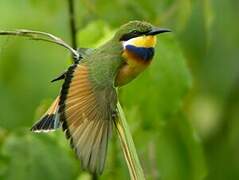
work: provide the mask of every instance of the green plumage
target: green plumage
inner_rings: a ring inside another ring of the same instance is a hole
[[[108,86],[114,86],[114,80],[119,68],[121,67],[124,62],[124,61],[121,55],[123,50],[122,45],[118,42],[113,39],[105,44],[98,48],[93,50],[89,53],[83,58],[81,63],[87,64],[85,65],[89,68],[89,72],[90,78],[95,85],[101,87]]]
[[[67,72],[53,80],[55,81],[65,78],[60,95],[55,102],[56,102],[49,112],[54,115],[53,124],[61,124],[65,133],[81,162],[81,167],[93,173],[102,174],[104,167],[109,137],[110,137],[113,125],[113,120],[116,114],[117,95],[115,87],[115,82],[117,75],[122,67],[128,65],[122,55],[124,50],[122,42],[128,39],[143,35],[151,31],[153,27],[151,24],[144,22],[136,21],[132,21],[123,26],[118,30],[113,38],[98,48],[94,49],[79,49],[79,52],[83,57],[75,64],[70,67]],[[41,129],[36,129],[37,132],[44,130],[45,126],[41,126]]]

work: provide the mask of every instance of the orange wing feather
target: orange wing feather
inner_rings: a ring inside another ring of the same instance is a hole
[[[66,75],[66,79],[61,92],[60,101],[60,110],[59,108],[60,115],[60,119],[63,124],[63,129],[65,132],[67,137],[70,138],[72,145],[81,161],[82,168],[88,170],[93,173],[102,173],[104,167],[107,148],[108,139],[110,136],[112,129],[112,120],[116,105],[116,93],[113,87],[97,88],[91,80],[90,78],[89,71],[86,65],[79,64],[77,65],[71,66]]]

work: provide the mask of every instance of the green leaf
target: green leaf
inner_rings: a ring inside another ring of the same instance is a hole
[[[109,27],[105,22],[101,21],[93,21],[90,23],[85,27],[82,30],[78,31],[77,35],[78,43],[80,47],[88,48],[91,47],[91,48],[96,47],[104,40],[103,42],[105,42],[111,37],[108,35],[112,35],[112,33]]]
[[[173,117],[172,117],[171,121],[164,126],[156,137],[152,137],[151,140],[155,144],[154,148],[157,150],[157,154],[155,154],[158,163],[157,164],[161,174],[162,179],[169,180],[176,180],[174,179],[183,180],[202,180],[206,177],[207,173],[205,162],[204,155],[200,140],[195,131],[190,124],[190,123],[182,113],[178,113]]]
[[[73,158],[53,139],[45,135],[36,134],[32,134],[25,135],[13,134],[8,137],[2,146],[1,152],[7,161],[5,165],[5,172],[3,175],[3,179],[8,180],[30,180],[34,179],[37,180],[44,179],[48,180],[57,179],[62,180],[73,179],[77,177],[78,168]]]

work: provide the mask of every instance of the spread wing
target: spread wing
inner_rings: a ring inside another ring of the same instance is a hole
[[[66,74],[66,78],[62,88],[59,105],[60,119],[67,137],[70,139],[72,147],[74,148],[81,162],[82,168],[88,170],[93,173],[101,174],[103,170],[106,156],[108,139],[111,133],[114,113],[116,108],[117,98],[116,92],[113,86],[109,87],[103,87],[94,83],[91,78],[88,67],[82,63],[83,64],[75,64],[69,68]]]

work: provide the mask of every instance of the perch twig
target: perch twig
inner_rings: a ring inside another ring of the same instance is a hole
[[[31,30],[19,29],[21,30],[9,31],[0,31],[0,35],[14,36],[27,37],[34,40],[39,40],[56,44],[66,48],[67,49],[73,54],[76,59],[79,59],[79,53],[73,48],[65,42],[60,38],[49,33],[39,31],[35,31]]]
[[[121,145],[125,159],[127,163],[128,168],[130,173],[131,179],[136,180],[143,180],[145,179],[142,167],[141,166],[137,153],[128,125],[122,108],[120,104],[120,103],[117,104],[118,114],[118,118],[115,119],[115,125],[120,139]]]

